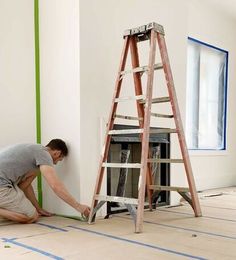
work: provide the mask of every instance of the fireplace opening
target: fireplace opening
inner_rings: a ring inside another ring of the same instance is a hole
[[[140,168],[107,168],[107,195],[114,196],[134,198],[138,198],[138,187]],[[141,163],[141,143],[140,134],[129,134],[127,135],[115,135],[111,136],[111,143],[108,158],[108,162],[119,163]],[[161,133],[162,134],[150,134],[149,147],[150,158],[170,158],[170,135]],[[155,185],[169,186],[170,182],[170,168],[168,163],[151,163],[152,174]],[[107,214],[109,215],[127,211],[127,208],[122,204],[114,202],[107,202]],[[169,205],[170,201],[170,191],[161,191],[158,197],[156,207],[160,206]],[[115,124],[113,129],[131,129],[138,128],[138,126],[124,125]],[[145,207],[148,207],[147,196],[145,202]]]

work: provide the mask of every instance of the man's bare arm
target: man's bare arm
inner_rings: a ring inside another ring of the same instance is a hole
[[[45,178],[49,185],[58,197],[59,197],[65,202],[71,206],[78,211],[82,213],[86,216],[88,216],[90,212],[90,210],[88,206],[78,203],[74,198],[68,191],[65,186],[58,177],[54,168],[50,166],[45,165],[41,165],[40,168],[40,170],[44,178]]]
[[[19,183],[18,185],[20,189],[22,189],[24,191],[29,187],[37,175],[38,173],[34,171],[31,171],[25,174],[25,175]]]
[[[25,195],[31,202],[34,206],[39,214],[43,216],[52,216],[53,214],[41,208],[36,198],[32,185],[32,183],[35,178],[38,174],[38,172],[33,171],[28,173],[27,173],[18,185],[20,189],[22,189]]]
[[[54,215],[54,214],[47,211],[41,208],[39,204],[37,199],[36,198],[32,185],[28,186],[24,191],[24,192],[26,196],[31,202],[34,206],[39,214],[39,215],[44,216],[45,216],[49,217]]]

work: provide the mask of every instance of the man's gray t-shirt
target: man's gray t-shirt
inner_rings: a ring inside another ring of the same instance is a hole
[[[45,147],[39,144],[16,144],[18,145],[9,146],[0,150],[0,186],[5,186],[16,182],[29,171],[39,169],[39,165],[46,165],[53,166],[53,161],[51,156]]]

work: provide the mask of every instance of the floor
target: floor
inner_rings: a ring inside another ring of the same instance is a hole
[[[217,260],[236,259],[236,187],[207,191],[199,194],[201,207],[203,212],[203,217],[195,218],[190,207],[187,203],[183,202],[181,206],[175,207],[164,207],[152,212],[145,211],[144,232],[139,234],[134,234],[134,225],[129,215],[123,213],[115,216],[107,220],[101,219],[96,221],[95,225],[88,225],[87,223],[72,219],[60,217],[41,218],[38,223],[26,225],[14,224],[5,220],[0,220],[0,260],[11,259],[75,259],[118,260],[159,259],[212,259]]]

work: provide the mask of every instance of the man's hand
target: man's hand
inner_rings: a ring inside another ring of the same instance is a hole
[[[56,214],[54,214],[49,212],[41,208],[37,210],[38,214],[41,216],[51,217],[52,216]]]
[[[88,205],[79,204],[78,211],[82,213],[81,214],[85,216],[86,217],[88,217],[90,213],[90,207],[86,206]]]

